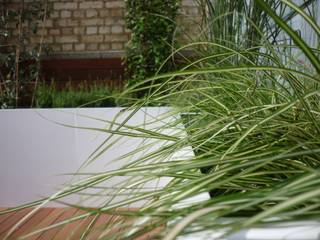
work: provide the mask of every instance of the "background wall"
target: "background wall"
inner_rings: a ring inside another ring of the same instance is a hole
[[[124,51],[125,43],[130,39],[130,32],[125,27],[125,5],[124,0],[98,0],[92,1],[70,0],[49,0],[48,4],[51,6],[51,14],[44,24],[40,23],[38,32],[30,37],[30,47],[38,44],[41,40],[43,34],[43,41],[47,43],[53,53],[70,53],[74,52],[78,53],[97,52]],[[195,28],[195,22],[199,21],[199,10],[195,0],[182,0],[178,19],[180,31],[194,32]],[[16,7],[22,1],[10,1],[9,7]],[[17,29],[14,29],[14,35],[18,35]],[[24,27],[28,27],[28,23],[24,23]],[[26,4],[29,1],[25,0]],[[17,26],[11,26],[14,28]]]

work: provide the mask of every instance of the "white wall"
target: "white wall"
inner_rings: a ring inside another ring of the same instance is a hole
[[[0,207],[14,206],[36,200],[43,196],[50,196],[66,182],[79,180],[79,177],[69,177],[61,174],[78,172],[80,165],[85,162],[87,158],[110,134],[94,131],[62,126],[56,122],[79,127],[110,128],[110,124],[89,118],[90,117],[99,118],[112,121],[116,115],[120,113],[121,108],[88,108],[84,109],[30,109],[0,110],[0,117]],[[113,170],[136,159],[142,154],[146,154],[157,149],[167,142],[125,137],[113,137],[112,140],[119,139],[112,147],[91,164],[82,168],[80,172],[100,172]],[[128,125],[139,126],[149,129],[162,127],[161,132],[179,134],[176,129],[171,129],[165,125],[173,121],[177,116],[166,117],[169,108],[143,108],[128,121]],[[145,150],[125,159],[114,161],[113,160],[146,144],[153,144]],[[83,204],[94,206],[98,205],[107,200],[108,196],[93,198],[88,201],[82,201]],[[191,149],[186,149],[186,151],[178,153],[171,158],[193,155]],[[101,186],[114,186],[122,179],[115,179],[106,182]],[[63,200],[74,203],[79,203],[79,195]],[[117,122],[121,122],[130,114],[126,112],[117,117]],[[164,118],[163,120],[150,124],[156,118]],[[166,184],[169,179],[162,179],[160,185]],[[159,183],[152,182],[148,187],[154,186]],[[119,196],[114,202],[124,198]],[[91,193],[95,190],[85,191]]]

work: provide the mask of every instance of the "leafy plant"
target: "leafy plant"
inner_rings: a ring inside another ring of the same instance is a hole
[[[174,42],[175,18],[177,14],[178,4],[178,0],[170,1],[162,1],[158,0],[148,1],[140,1],[126,0],[126,26],[131,32],[131,38],[126,47],[126,52],[124,62],[126,66],[127,84],[130,87],[142,81],[148,77],[154,75],[166,58],[170,55],[171,51],[170,45]],[[169,61],[163,69],[164,72],[170,69],[170,64]],[[140,91],[138,95],[141,96],[145,95],[147,91]]]
[[[231,0],[222,1],[218,0],[200,0],[199,3],[202,15],[202,33],[198,39],[201,40],[208,41],[220,44],[224,46],[239,50],[244,49],[254,52],[259,52],[259,49],[264,47],[264,41],[274,44],[280,43],[284,43],[292,40],[284,38],[282,28],[265,12],[258,7],[258,3],[254,0],[239,0],[241,1]],[[277,14],[287,23],[292,24],[292,19],[296,18],[298,14],[294,9],[289,7],[284,1],[278,0],[266,0],[265,2],[271,7],[269,8],[276,10]],[[300,3],[299,7],[308,12],[314,11],[316,8],[317,0],[308,0]],[[210,51],[219,51],[219,47],[208,49]]]
[[[9,1],[1,1],[0,6],[1,17],[0,20],[0,76],[0,108],[10,108],[17,107],[25,96],[32,95],[35,90],[31,89],[36,87],[40,71],[40,56],[45,47],[43,37],[39,44],[39,45],[31,47],[30,42],[30,37],[35,35],[42,26],[42,29],[49,13],[49,7],[46,1],[38,2],[30,2],[26,3],[22,1],[19,3],[13,3]]]

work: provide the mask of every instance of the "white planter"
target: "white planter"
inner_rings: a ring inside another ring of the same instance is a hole
[[[245,229],[225,238],[221,238],[223,232],[218,232],[210,231],[193,234],[188,236],[178,237],[177,240],[217,240],[215,239],[224,240],[320,240],[320,222],[316,221],[299,221],[301,222],[296,222],[277,224],[261,225],[260,227],[256,227],[248,229]]]
[[[121,112],[122,108],[87,108],[83,109],[26,109],[0,110],[0,207],[10,207],[36,200],[44,196],[50,196],[66,182],[73,179],[69,176],[60,176],[64,173],[75,173],[82,164],[101,142],[105,140],[110,134],[62,126],[52,121],[79,127],[106,128],[111,126],[107,123],[88,118],[83,115],[112,121],[116,115]],[[278,225],[266,225],[259,228],[252,228],[241,231],[227,238],[229,240],[298,240],[311,240],[320,239],[320,222],[298,222]],[[112,160],[139,147],[144,144],[153,143],[151,140],[123,137],[110,149],[96,161],[81,170],[84,172],[98,172],[114,170],[135,159],[128,158],[114,162]],[[172,133],[176,130],[165,127],[167,123],[174,120],[175,116],[171,116],[165,120],[150,124],[144,124],[150,122],[168,112],[168,108],[144,108],[139,111],[129,120],[128,124],[149,129],[162,126],[162,132]],[[221,232],[211,232],[211,231],[178,238],[181,240],[220,239]],[[188,157],[194,155],[190,147],[170,157],[170,159]],[[151,183],[149,187],[161,187],[167,183],[169,179],[164,179],[156,183]],[[151,151],[161,146],[165,142],[157,142],[145,151]],[[77,203],[82,199],[76,195],[66,200],[72,203]],[[85,202],[86,205],[93,206],[99,205],[99,198],[92,202]],[[117,122],[124,120],[130,113],[126,113],[121,115]],[[200,201],[208,198],[208,195],[203,195],[195,201]],[[117,184],[117,179],[107,183],[113,185]],[[51,206],[61,206],[56,203],[50,203]],[[114,201],[118,201],[122,199],[119,195]],[[138,204],[131,207],[139,207]]]
[[[39,197],[50,196],[58,190],[66,182],[78,179],[67,176],[61,174],[77,172],[88,157],[110,134],[101,132],[62,126],[55,122],[77,127],[110,128],[110,124],[102,121],[95,120],[88,117],[100,118],[104,120],[112,121],[118,114],[117,122],[120,123],[129,115],[129,111],[121,114],[121,108],[85,108],[81,109],[24,109],[0,110],[0,159],[1,163],[0,174],[0,207],[10,207],[37,200]],[[117,158],[138,148],[144,144],[153,144],[143,153],[152,152],[165,142],[155,142],[155,140],[125,137],[121,137],[113,147],[88,166],[82,167],[81,172],[100,172],[114,170],[135,159],[138,155],[113,162]],[[162,127],[174,117],[155,122],[155,120],[168,112],[168,108],[142,108],[128,121],[129,125],[142,127],[148,129]],[[99,205],[99,199],[92,200],[81,203],[93,207]],[[148,187],[164,186],[169,180],[164,178],[161,183],[151,183]],[[67,201],[75,204],[79,202],[79,198],[74,196]],[[109,187],[117,184],[117,178],[107,183]],[[163,128],[162,132],[175,131],[174,129]],[[61,206],[56,203],[50,203],[51,206]],[[113,202],[121,200],[119,195]],[[187,154],[192,154],[191,148]],[[119,138],[115,135],[114,140]],[[117,128],[113,125],[112,129]]]

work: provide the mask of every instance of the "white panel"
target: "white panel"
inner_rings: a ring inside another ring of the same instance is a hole
[[[146,155],[171,142],[161,141],[153,139],[145,139],[114,135],[109,142],[115,142],[110,148],[89,165],[83,166],[89,155],[105,140],[109,137],[110,133],[81,129],[76,127],[104,129],[117,129],[116,125],[111,126],[110,122],[114,121],[120,124],[129,116],[130,112],[122,112],[122,108],[86,108],[82,109],[30,109],[0,110],[0,150],[1,154],[0,183],[0,207],[14,206],[36,200],[40,197],[51,195],[61,188],[62,184],[68,181],[77,182],[81,177],[57,176],[65,173],[84,172],[94,173],[115,170]],[[168,116],[168,108],[143,108],[133,115],[126,124],[151,130],[157,129],[163,134],[177,135],[186,134],[181,125],[180,130],[166,126],[176,120],[178,116]],[[81,203],[92,207],[99,206],[111,197],[105,195],[101,197],[93,198],[86,202],[84,196]],[[191,148],[186,148],[169,157],[165,160],[186,158],[193,155]],[[98,187],[110,188],[118,185],[124,178],[116,177],[102,183]],[[156,181],[150,182],[142,187],[150,188],[161,187],[168,183],[168,177]],[[63,200],[74,203],[79,203],[79,195]],[[126,198],[122,195],[118,195],[112,202],[118,202]],[[144,148],[133,155],[121,157],[139,148]],[[84,193],[98,193],[92,189]],[[160,161],[156,157],[149,162]],[[130,206],[137,207],[142,203]],[[62,123],[71,126],[61,126]],[[122,131],[131,131],[127,128]]]
[[[80,172],[105,172],[117,169],[135,161],[157,150],[163,146],[171,143],[168,141],[161,141],[154,139],[147,139],[115,135],[107,142],[113,145],[97,159],[90,162],[90,164],[81,168]],[[160,129],[161,134],[178,134],[177,129],[171,129],[166,125],[175,121],[177,116],[168,116],[168,108],[143,108],[133,115],[125,125],[151,130]],[[120,113],[121,109],[117,108],[112,108],[108,109],[78,109],[76,120],[77,127],[88,127],[93,126],[100,128],[116,130],[118,126],[115,124],[112,126],[107,122],[91,119],[90,116],[115,122],[121,124],[132,113],[127,111]],[[96,150],[99,145],[112,135],[111,134],[97,131],[87,130],[77,130],[77,140],[78,158],[82,163],[86,161],[89,155]],[[82,204],[93,206],[103,205],[110,200],[112,196],[106,194],[102,197],[90,198],[90,201],[86,201],[82,197]],[[98,185],[104,188],[116,187],[127,178],[123,177],[115,177]],[[162,187],[169,182],[169,178],[162,178],[143,185],[142,188],[151,188]],[[184,156],[186,152],[179,151],[173,156],[164,159],[167,161],[173,158],[182,158],[182,153]],[[112,203],[118,202],[126,199],[126,195],[119,195],[113,199]],[[106,193],[102,191],[94,191],[92,190],[85,193]],[[141,206],[142,202],[131,205],[129,207],[137,207]],[[131,152],[142,148],[145,148],[134,154]],[[187,153],[189,157],[192,150],[188,149]],[[122,193],[128,194],[133,190],[129,190]],[[122,131],[131,131],[124,127]],[[149,161],[158,161],[157,157]],[[109,145],[105,144],[100,151]]]
[[[187,236],[182,236],[177,238],[177,240],[205,240],[209,239],[216,240],[276,240],[318,240],[320,235],[320,221],[301,221],[299,222],[291,222],[279,224],[274,224],[264,225],[257,227],[242,230],[231,235],[226,237],[221,237],[225,233],[222,231],[207,231],[191,234]]]
[[[36,200],[44,196],[49,196],[54,193],[58,187],[69,179],[65,176],[57,176],[69,172],[74,172],[77,168],[75,156],[75,142],[74,144],[75,133],[73,129],[60,126],[41,117],[42,114],[48,118],[69,124],[73,123],[74,115],[66,114],[53,110],[48,110],[21,109],[17,110],[0,110],[0,162],[1,166],[0,171],[0,207],[8,207],[17,205]]]

